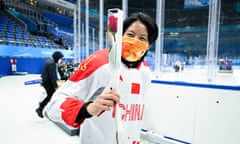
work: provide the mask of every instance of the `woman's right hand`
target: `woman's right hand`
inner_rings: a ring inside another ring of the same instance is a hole
[[[105,111],[110,111],[114,104],[115,103],[119,103],[120,99],[120,95],[115,91],[110,89],[110,90],[103,93],[99,96],[95,102],[91,103],[87,106],[87,110],[89,114],[94,115],[101,115],[99,114]]]

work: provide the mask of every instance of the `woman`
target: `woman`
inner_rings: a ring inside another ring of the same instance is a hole
[[[151,76],[151,71],[144,61],[144,58],[152,44],[157,39],[158,33],[158,28],[151,17],[141,12],[139,13],[135,13],[130,16],[124,21],[123,26],[122,55],[122,63],[120,67],[120,74],[119,78],[120,82],[120,87],[118,92],[112,90],[109,84],[111,78],[110,67],[108,57],[108,49],[98,50],[83,61],[76,72],[56,91],[53,98],[46,109],[46,114],[51,120],[67,124],[76,128],[80,127],[80,144],[111,144],[115,143],[124,144],[140,144],[140,132],[144,109],[144,104],[143,99],[150,84]],[[115,103],[119,106],[123,131],[117,133],[117,139],[116,136],[116,126],[114,122],[115,116]]]

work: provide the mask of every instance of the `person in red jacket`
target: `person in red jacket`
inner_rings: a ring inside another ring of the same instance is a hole
[[[45,107],[50,100],[53,94],[56,90],[58,87],[57,80],[59,80],[60,79],[59,74],[58,68],[58,64],[64,56],[62,52],[58,51],[56,51],[52,54],[52,58],[48,58],[45,63],[42,74],[41,73],[42,82],[41,84],[44,88],[47,94],[46,98],[44,98],[44,100],[39,103],[39,107],[36,110],[37,113],[39,117],[43,118],[43,116],[42,112]]]
[[[44,113],[50,120],[68,125],[76,128],[80,127],[80,144],[111,144],[115,143],[122,144],[140,144],[140,133],[141,125],[145,108],[144,99],[146,96],[149,85],[150,87],[152,73],[149,67],[144,60],[147,52],[157,38],[158,36],[158,28],[151,17],[143,13],[139,12],[133,14],[124,20],[123,26],[122,49],[122,61],[119,70],[119,88],[117,92],[111,88],[111,72],[108,54],[108,49],[98,50],[85,59],[80,65],[78,69],[54,94]],[[118,109],[122,126],[122,130],[118,131],[116,123],[116,106]]]

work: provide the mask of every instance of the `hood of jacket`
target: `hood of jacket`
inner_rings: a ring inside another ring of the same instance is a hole
[[[55,51],[52,56],[53,59],[55,63],[57,63],[59,59],[63,58],[64,57],[63,53],[59,51]]]

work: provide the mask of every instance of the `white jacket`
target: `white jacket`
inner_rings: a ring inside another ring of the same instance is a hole
[[[95,101],[100,94],[105,90],[110,89],[110,85],[109,85],[111,77],[110,68],[108,61],[108,49],[103,49],[94,53],[84,60],[77,71],[56,91],[46,109],[46,114],[51,120],[73,126],[74,127],[80,127],[80,144],[112,144],[116,143],[116,129],[114,112],[113,110],[104,112],[99,116],[95,116],[81,120],[78,124],[74,123],[79,110],[84,103],[90,101]],[[140,144],[140,132],[144,109],[144,97],[151,81],[151,72],[149,67],[143,62],[136,68],[128,68],[122,63],[120,67],[120,74],[119,78],[120,82],[120,87],[118,92],[120,95],[120,103],[117,107],[120,109],[121,122],[124,130],[118,133],[119,144]]]

